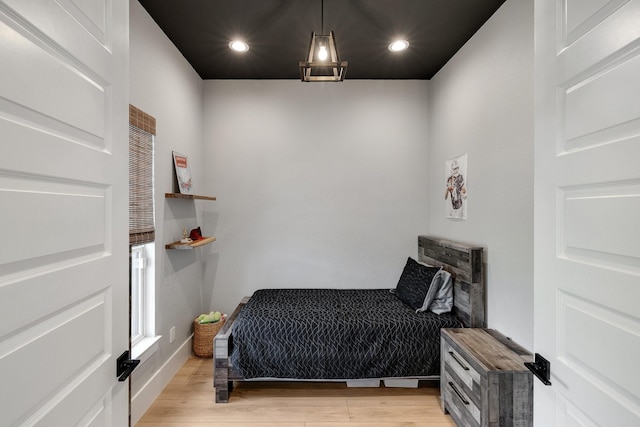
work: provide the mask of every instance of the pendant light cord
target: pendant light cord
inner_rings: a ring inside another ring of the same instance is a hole
[[[324,0],[321,0],[321,29],[323,36],[324,34]]]

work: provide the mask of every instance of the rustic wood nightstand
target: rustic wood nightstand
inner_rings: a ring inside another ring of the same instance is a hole
[[[523,363],[533,360],[532,354],[495,330],[478,328],[441,329],[441,404],[443,412],[449,412],[456,423],[460,427],[529,427],[533,425],[533,376]]]

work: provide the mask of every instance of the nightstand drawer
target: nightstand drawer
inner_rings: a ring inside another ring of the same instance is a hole
[[[478,400],[480,396],[479,392],[481,380],[481,376],[465,359],[462,355],[446,342],[443,343],[444,355],[444,360],[443,361],[446,367],[455,373],[455,374],[471,393],[477,394]]]
[[[454,419],[465,421],[465,426],[480,426],[481,420],[481,411],[474,401],[470,397],[464,387],[448,374],[450,372],[445,372],[441,379],[441,397],[444,401],[449,411],[455,414]]]

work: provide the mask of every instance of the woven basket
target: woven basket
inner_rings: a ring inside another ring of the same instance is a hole
[[[210,323],[200,324],[197,319],[194,322],[194,328],[193,351],[197,357],[206,358],[213,358],[213,339],[224,324],[224,319],[222,319],[218,322],[214,323]]]

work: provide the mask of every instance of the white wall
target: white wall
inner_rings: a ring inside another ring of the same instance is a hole
[[[205,149],[204,154],[206,193],[218,196],[218,201],[204,207],[204,227],[219,238],[206,253],[205,279],[209,308],[231,312],[242,298],[260,288],[293,287],[391,288],[396,284],[408,255],[417,256],[417,236],[427,231],[428,222],[427,167],[427,81],[347,81],[340,83],[303,83],[299,81],[205,81]]]
[[[533,1],[508,0],[439,73],[431,80],[429,104],[429,171],[430,233],[485,246],[487,255],[488,326],[501,331],[529,349],[533,348],[533,83]],[[468,153],[468,220],[448,220],[444,214],[445,160]]]
[[[203,82],[183,57],[137,1],[130,1],[130,103],[157,118],[157,135],[155,139],[156,263],[154,267],[156,279],[156,333],[162,336],[157,353],[138,367],[132,376],[132,408],[133,420],[143,413],[190,353],[190,339],[193,319],[202,312],[202,294],[203,272],[201,256],[197,251],[166,251],[164,245],[179,238],[183,227],[194,228],[200,221],[200,207],[192,202],[181,200],[165,200],[164,193],[173,191],[172,149],[188,156],[197,192],[202,189],[204,163],[202,159],[202,114]],[[169,344],[169,331],[171,327],[176,327],[176,340]]]

